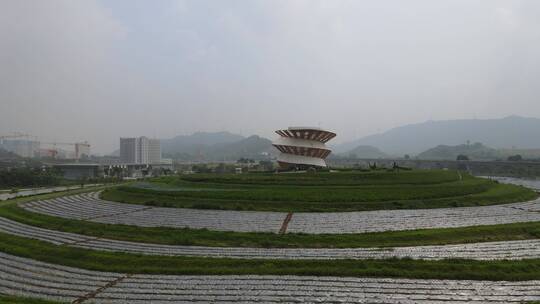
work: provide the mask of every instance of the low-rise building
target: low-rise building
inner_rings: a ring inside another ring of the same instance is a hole
[[[52,165],[52,167],[61,171],[65,179],[72,180],[78,180],[99,178],[103,176],[103,166],[99,164],[89,163],[77,163],[75,164],[56,164]]]

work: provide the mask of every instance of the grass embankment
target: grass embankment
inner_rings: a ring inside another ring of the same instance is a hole
[[[134,226],[105,224],[55,217],[26,211],[14,204],[0,208],[0,216],[22,223],[42,228],[104,238],[137,242],[176,245],[211,246],[222,247],[251,247],[274,248],[348,248],[371,247],[391,247],[454,244],[480,242],[533,239],[540,238],[540,222],[521,223],[455,228],[431,229],[408,231],[396,231],[354,234],[287,234],[234,232],[212,231],[204,229],[173,228],[159,227],[140,227]]]
[[[62,302],[50,301],[45,300],[30,298],[24,297],[1,295],[0,293],[0,303],[3,304],[58,304]]]
[[[540,259],[536,259],[516,261],[483,261],[461,260],[425,261],[405,259],[370,260],[255,260],[241,259],[205,258],[158,256],[150,256],[111,252],[105,252],[54,245],[48,243],[0,233],[0,251],[10,254],[35,260],[56,264],[92,270],[125,273],[165,274],[208,275],[246,275],[250,274],[263,275],[301,275],[361,277],[386,277],[428,279],[502,280],[509,281],[534,280],[540,279]]]
[[[143,190],[135,188],[123,187],[109,189],[102,194],[103,199],[119,202],[152,206],[200,209],[264,211],[291,212],[339,212],[385,210],[406,209],[424,209],[480,206],[509,203],[530,200],[537,197],[536,192],[515,185],[495,184],[483,191],[466,195],[435,198],[357,202],[317,202],[263,201],[228,199],[213,199],[186,197],[183,193],[165,193],[152,190]],[[318,189],[328,194],[337,190],[329,188],[322,189]],[[377,189],[377,191],[386,191],[389,189]],[[449,193],[454,189],[447,189]],[[358,193],[359,196],[367,193]]]
[[[536,198],[537,194],[532,190],[519,186],[502,184],[492,181],[450,171],[435,170],[425,171],[420,170],[400,172],[353,172],[305,174],[280,174],[210,175],[206,174],[177,177],[160,178],[151,183],[140,183],[106,190],[102,196],[106,200],[152,206],[203,209],[276,211],[287,212],[323,212],[407,209],[419,209],[478,206],[517,202]]]
[[[459,180],[460,178],[456,171],[444,170],[434,170],[392,171],[353,171],[331,172],[303,173],[284,173],[280,174],[268,173],[238,174],[201,174],[183,175],[179,179],[168,177],[163,177],[156,179],[158,182],[174,185],[182,185],[184,181],[203,184],[233,185],[237,184],[242,185],[288,185],[292,184],[296,185],[313,186],[340,186],[347,185],[352,186],[373,185],[418,184],[422,185],[429,184],[437,184]]]

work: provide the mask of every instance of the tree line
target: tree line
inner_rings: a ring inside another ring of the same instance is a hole
[[[27,187],[50,186],[54,186],[59,185],[62,179],[60,172],[52,169],[32,168],[16,168],[8,170],[0,170],[0,188]]]

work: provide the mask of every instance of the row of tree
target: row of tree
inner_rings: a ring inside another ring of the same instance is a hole
[[[238,167],[242,168],[243,172],[254,171],[271,171],[275,170],[274,163],[271,161],[262,160],[257,162],[251,159],[245,159],[241,158],[243,159],[238,160],[236,164],[230,164],[220,163],[216,165],[202,164],[196,164],[191,167],[191,171],[198,173],[235,173]],[[247,164],[250,166],[245,166]]]
[[[521,155],[517,154],[517,155],[508,156],[507,161],[522,161],[523,159],[523,157]],[[467,156],[468,155],[461,154],[457,156],[456,160],[459,161],[467,161],[471,159]]]
[[[62,179],[60,172],[52,169],[32,168],[17,168],[13,169],[0,171],[0,188],[28,187],[51,186],[59,185]]]

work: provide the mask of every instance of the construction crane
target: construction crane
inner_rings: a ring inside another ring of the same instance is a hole
[[[57,145],[80,145],[78,144],[85,145],[90,145],[86,142],[69,143],[63,142],[40,142],[43,144],[47,144],[56,146]]]
[[[53,156],[55,158],[58,153],[58,151],[56,147],[57,145],[74,146],[75,152],[75,156],[74,154],[75,159],[79,159],[84,155],[89,156],[90,152],[90,144],[87,142],[77,142],[73,143],[69,142],[58,142],[54,141],[56,142],[42,142],[42,144],[50,145],[54,146],[52,147],[54,148],[49,150]]]
[[[28,141],[34,140],[32,141],[37,144],[36,148],[31,148],[37,150],[31,152],[25,151],[29,149],[23,149],[23,152],[11,151],[20,154],[29,154],[24,157],[32,157],[32,154],[38,153],[39,147],[40,144],[51,145],[54,147],[51,149],[43,149],[43,151],[46,151],[52,158],[56,158],[58,151],[57,146],[61,145],[66,146],[74,146],[74,159],[80,159],[83,155],[90,156],[90,145],[87,141],[81,142],[39,142],[37,136],[32,135],[19,132],[13,132],[10,134],[0,135],[0,145],[4,144],[4,139],[13,139],[22,138]]]
[[[6,135],[0,135],[0,140],[12,138],[19,138],[23,137],[24,138],[29,138],[34,136],[31,136],[31,135],[18,132],[13,132],[12,134]]]

